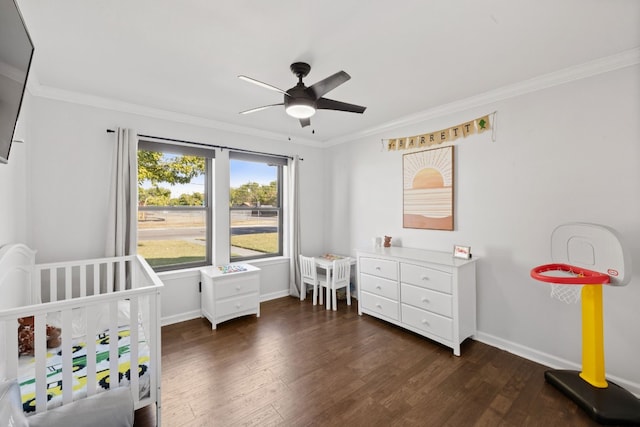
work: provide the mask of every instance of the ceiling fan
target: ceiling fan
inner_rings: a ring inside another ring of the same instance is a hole
[[[238,76],[240,79],[277,92],[284,94],[284,103],[272,104],[243,111],[239,114],[247,114],[263,110],[270,107],[284,105],[287,114],[299,120],[302,127],[310,126],[310,118],[318,109],[333,110],[357,113],[361,114],[365,111],[366,107],[333,100],[322,97],[327,93],[352,78],[346,72],[340,71],[308,87],[303,83],[302,79],[309,74],[311,68],[309,64],[301,62],[291,64],[290,69],[298,78],[297,85],[286,91],[271,85],[243,75]]]

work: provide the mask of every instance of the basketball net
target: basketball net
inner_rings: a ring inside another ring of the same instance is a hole
[[[576,303],[580,301],[581,292],[583,285],[566,285],[556,284],[550,283],[551,292],[550,295],[551,297],[559,300],[567,304]]]

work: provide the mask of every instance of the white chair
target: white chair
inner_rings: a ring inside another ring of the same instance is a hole
[[[300,300],[305,300],[307,289],[307,285],[313,286],[313,305],[317,305],[319,294],[320,304],[323,304],[323,298],[321,289],[319,293],[319,287],[327,286],[327,279],[325,274],[319,273],[317,271],[315,260],[313,257],[308,257],[301,255],[299,257],[300,261],[301,281]]]
[[[327,288],[327,305],[326,307],[328,311],[331,308],[330,301],[332,301],[333,311],[337,310],[337,289],[344,288],[346,289],[346,293],[347,305],[351,305],[350,284],[350,274],[351,260],[347,257],[342,259],[334,260],[332,267],[332,274],[329,286]],[[330,296],[330,290],[331,292],[331,299]]]

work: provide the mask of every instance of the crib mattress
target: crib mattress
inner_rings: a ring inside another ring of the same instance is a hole
[[[46,367],[47,383],[47,408],[51,409],[62,405],[62,354],[60,348],[48,350]],[[73,401],[87,397],[87,369],[86,338],[74,339],[72,347],[73,355]],[[18,380],[20,387],[24,412],[28,414],[35,412],[35,357],[21,356],[19,362],[19,371]],[[109,389],[110,374],[109,369],[109,333],[105,331],[96,336],[96,393]],[[128,325],[118,329],[118,377],[120,386],[129,386],[131,376],[130,343],[130,333]],[[140,399],[148,397],[150,388],[150,375],[149,371],[150,351],[140,327],[138,351],[138,368]]]

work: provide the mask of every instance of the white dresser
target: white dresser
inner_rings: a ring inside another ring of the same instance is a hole
[[[452,348],[455,355],[459,356],[461,342],[476,333],[476,300],[475,259],[470,260],[455,258],[450,253],[409,248],[391,247],[357,251],[358,275],[358,300],[359,314],[368,314],[390,322]]]
[[[212,329],[216,329],[217,324],[240,316],[252,314],[260,315],[260,304],[259,300],[260,286],[260,269],[249,264],[231,264],[226,266],[218,267],[213,266],[201,269],[201,305],[202,315],[212,323]]]

